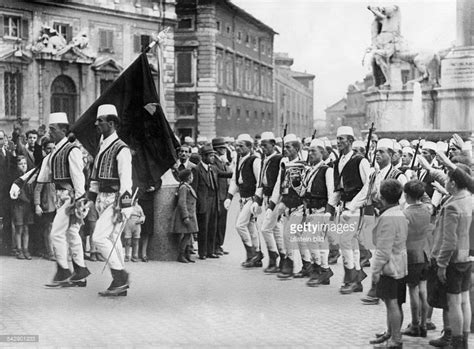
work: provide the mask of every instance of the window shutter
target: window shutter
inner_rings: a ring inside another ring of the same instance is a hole
[[[2,15],[0,15],[0,37],[3,37],[4,35],[4,16]]]
[[[103,51],[106,49],[107,41],[106,43],[107,37],[106,32],[103,30],[99,30],[99,51]]]
[[[190,52],[180,52],[177,56],[177,76],[177,83],[192,83],[192,53]]]
[[[107,31],[107,48],[109,48],[110,52],[113,52],[113,33],[114,35],[113,31]]]
[[[17,73],[16,75],[17,81],[16,80],[17,86],[17,94],[16,98],[17,108],[17,116],[20,117],[21,117],[22,113],[21,114],[22,106],[22,98],[23,92],[22,75],[21,73]]]
[[[135,52],[141,52],[141,43],[140,41],[141,39],[139,35],[134,35],[133,40],[134,53]]]
[[[71,25],[68,25],[66,29],[66,38],[65,38],[68,43],[72,40],[73,36],[72,29],[73,29]]]
[[[29,21],[26,19],[22,19],[21,22],[21,38],[25,40],[28,40],[29,35]]]

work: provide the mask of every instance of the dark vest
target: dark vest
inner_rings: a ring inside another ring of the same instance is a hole
[[[245,198],[252,197],[255,193],[257,182],[253,170],[253,164],[257,157],[252,155],[246,159],[240,168],[237,172],[237,182],[239,189],[239,191],[241,198]],[[242,178],[243,183],[239,185],[239,178]]]
[[[356,154],[352,156],[350,160],[346,164],[343,169],[342,173],[339,173],[339,164],[340,158],[336,160],[333,167],[334,169],[334,179],[335,191],[341,191],[341,200],[345,202],[352,200],[362,188],[363,184],[362,180],[360,176],[359,169],[360,162],[364,159],[361,155]],[[341,188],[340,182],[342,177],[344,188]]]
[[[69,165],[69,153],[75,148],[79,148],[71,142],[66,142],[58,151],[54,153],[51,161],[52,173],[52,177],[53,181],[57,187],[57,189],[66,189],[70,188],[73,184],[71,178],[70,170]]]
[[[428,170],[425,176],[422,181],[424,184],[426,194],[431,198],[429,199],[431,199],[434,193],[434,188],[431,184],[433,181],[433,179],[430,174]]]
[[[117,156],[120,151],[124,148],[128,147],[122,140],[116,139],[111,145],[100,154],[97,162],[97,166],[94,166],[93,171],[92,169],[91,179],[99,182],[99,192],[115,192],[119,191],[120,187],[120,181],[118,171],[118,167]]]
[[[269,159],[267,166],[265,170],[267,182],[266,186],[262,184],[263,191],[263,195],[267,196],[271,196],[278,177],[280,166],[280,162],[282,158],[282,155],[278,154],[279,155],[275,155]],[[263,177],[263,168],[262,170],[262,179]]]
[[[314,177],[311,187],[310,192],[305,194],[305,199],[307,203],[307,208],[314,208],[319,209],[326,206],[328,199],[328,195],[326,183],[326,172],[329,167],[326,165],[322,165],[320,169],[319,169]]]

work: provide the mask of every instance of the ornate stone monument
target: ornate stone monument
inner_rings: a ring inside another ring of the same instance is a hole
[[[372,34],[372,43],[365,53],[369,55],[375,84],[366,94],[368,122],[373,121],[379,133],[388,131],[392,136],[397,133],[406,137],[412,132],[415,139],[418,133],[431,133],[434,138],[442,138],[441,133],[435,130],[454,131],[467,130],[472,131],[473,125],[470,111],[474,110],[474,59],[472,43],[467,40],[474,40],[470,35],[474,22],[472,18],[474,3],[467,0],[458,0],[458,36],[462,38],[457,47],[438,52],[432,51],[412,51],[407,45],[401,33],[401,11],[397,5],[380,7],[367,6],[374,16],[371,28]]]

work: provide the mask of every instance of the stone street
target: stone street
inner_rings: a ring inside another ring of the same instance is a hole
[[[18,344],[0,343],[2,347],[102,347],[190,347],[251,347],[372,348],[368,344],[374,333],[385,329],[385,310],[383,305],[371,306],[362,305],[360,301],[361,293],[342,296],[337,292],[342,278],[341,260],[334,268],[335,274],[329,286],[314,288],[306,287],[303,280],[282,281],[273,276],[263,274],[262,269],[243,270],[240,266],[244,253],[238,235],[230,233],[225,247],[231,253],[217,260],[206,260],[187,265],[175,262],[126,263],[131,275],[131,287],[127,297],[101,298],[96,294],[111,283],[108,270],[101,274],[103,263],[87,263],[92,272],[86,288],[47,289],[42,286],[54,275],[55,266],[53,262],[35,258],[32,262],[8,257],[0,257],[1,296],[0,335],[39,335],[39,342]],[[426,339],[405,338],[404,348],[428,348],[427,340],[438,336],[439,331],[431,331]],[[441,326],[440,311],[436,309],[433,320],[437,326]],[[407,323],[409,316],[409,309],[407,303],[404,308]],[[369,278],[363,283],[366,290],[369,286]]]

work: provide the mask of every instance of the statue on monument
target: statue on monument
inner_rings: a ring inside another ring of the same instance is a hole
[[[394,4],[390,6],[368,6],[367,8],[373,13],[374,17],[371,28],[371,46],[367,49],[366,54],[372,54],[371,63],[375,87],[389,89],[392,81],[390,66],[394,60],[403,61],[407,62],[414,66],[420,73],[420,77],[407,82],[407,84],[417,82],[429,81],[430,86],[435,87],[439,86],[439,81],[440,61],[444,54],[432,51],[413,51],[408,48],[401,34],[401,17],[400,8]]]

